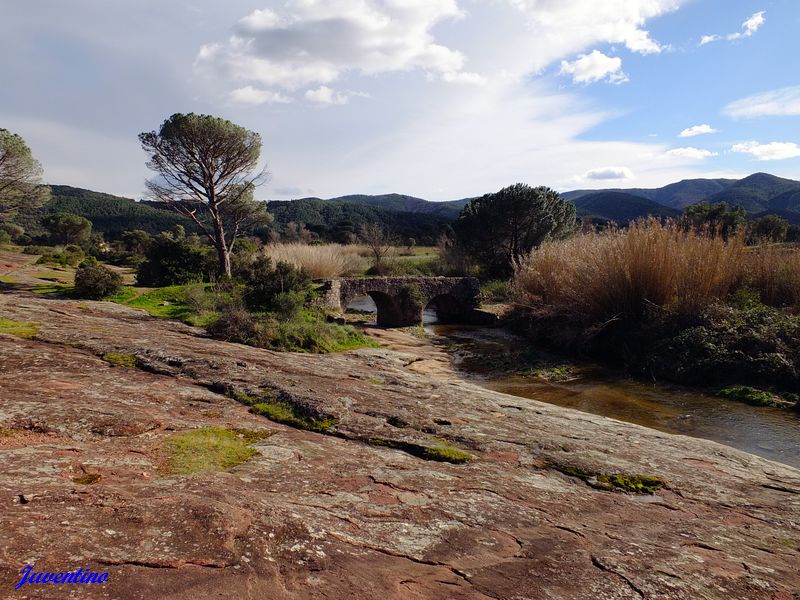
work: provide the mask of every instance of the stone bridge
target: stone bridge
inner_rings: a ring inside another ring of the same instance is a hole
[[[398,327],[421,324],[423,310],[430,306],[436,309],[439,322],[484,323],[493,319],[491,315],[477,310],[480,298],[479,282],[476,278],[462,277],[367,277],[363,278],[344,278],[328,280],[323,283],[320,304],[326,308],[344,312],[351,301],[360,296],[370,296],[377,306],[377,323],[382,326]]]

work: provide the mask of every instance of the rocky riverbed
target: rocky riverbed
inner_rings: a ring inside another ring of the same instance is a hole
[[[0,318],[37,324],[33,340],[0,333],[0,503],[0,597],[18,598],[89,597],[106,598],[487,598],[524,599],[700,598],[796,600],[800,597],[800,471],[711,442],[670,434],[483,389],[453,376],[442,353],[403,332],[383,333],[387,347],[324,356],[278,353],[210,340],[202,331],[109,303],[47,299],[22,292],[0,293]],[[177,432],[208,426],[256,430],[269,435],[255,444],[256,457],[230,470],[183,476],[163,473],[164,440]],[[278,398],[333,425],[319,433],[279,424],[256,415],[231,397]],[[29,586],[13,589],[25,564],[39,571],[66,571],[81,567],[110,573],[106,584],[91,586]],[[663,485],[652,494],[625,493],[607,482],[632,480],[635,475],[656,478]],[[470,455],[471,460],[456,465],[427,450],[444,448]],[[135,357],[136,369],[109,364],[108,352]]]

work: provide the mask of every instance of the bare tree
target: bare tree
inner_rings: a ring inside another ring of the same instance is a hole
[[[147,188],[154,199],[167,203],[172,209],[192,219],[215,246],[219,262],[219,275],[231,275],[231,251],[237,237],[248,229],[269,219],[264,204],[253,201],[253,190],[267,178],[266,170],[256,171],[262,145],[261,136],[222,118],[191,114],[174,114],[163,123],[159,131],[146,132],[138,135],[142,146],[149,156],[147,166],[157,173],[157,177],[147,182]]]
[[[369,223],[362,226],[359,233],[359,240],[368,247],[372,254],[375,262],[375,266],[380,266],[391,250],[393,243],[393,237],[379,223]]]

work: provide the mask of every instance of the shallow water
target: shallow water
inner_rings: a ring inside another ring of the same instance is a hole
[[[492,390],[642,425],[662,431],[712,440],[773,460],[800,468],[800,413],[781,409],[756,407],[726,400],[685,388],[632,380],[591,365],[580,366],[576,372],[576,378],[566,382],[550,383],[534,377],[512,374],[498,374],[486,368],[504,354],[530,342],[507,332],[483,328],[428,324],[426,328],[435,343],[441,344],[450,351],[460,372],[466,377]]]
[[[629,379],[594,365],[578,365],[574,379],[563,382],[547,382],[535,377],[500,372],[494,367],[531,342],[504,330],[469,326],[437,324],[435,310],[426,310],[423,315],[425,328],[432,341],[446,349],[451,355],[458,370],[464,377],[489,389],[640,425],[666,432],[713,440],[756,455],[800,468],[800,414],[789,410],[753,406],[723,399],[688,388]],[[350,304],[349,309],[375,313],[375,305],[369,297],[359,297]]]

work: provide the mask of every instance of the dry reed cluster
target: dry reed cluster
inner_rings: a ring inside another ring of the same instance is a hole
[[[631,225],[628,229],[578,235],[568,240],[546,243],[523,260],[516,272],[515,287],[520,301],[532,307],[542,316],[560,317],[589,326],[596,326],[612,320],[639,321],[652,314],[665,311],[674,315],[693,315],[716,301],[724,300],[733,290],[746,286],[758,291],[763,302],[770,305],[800,308],[800,251],[769,247],[747,248],[741,236],[727,240],[701,232],[687,230],[678,223],[646,220]]]
[[[287,262],[298,268],[303,268],[315,279],[332,278],[362,272],[365,267],[365,262],[361,255],[362,250],[361,246],[332,244],[320,245],[311,245],[299,243],[279,243],[266,246],[264,250],[265,254],[272,259],[273,263],[282,262]]]

